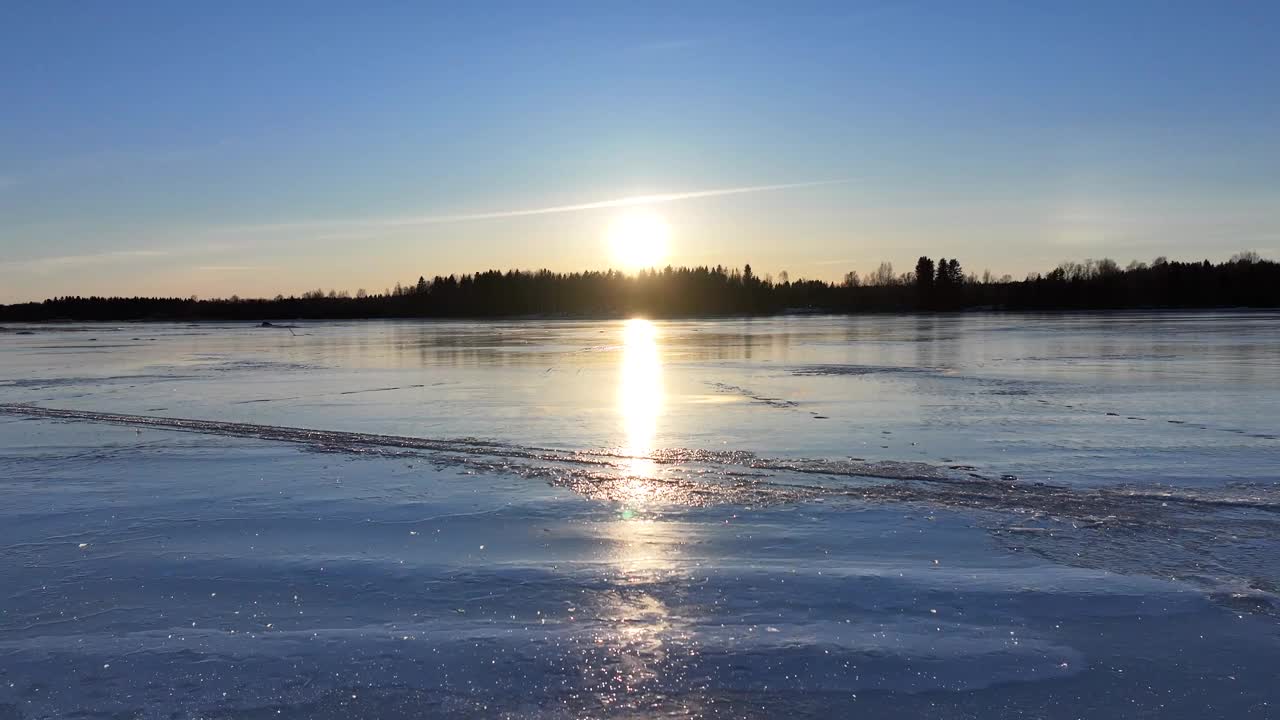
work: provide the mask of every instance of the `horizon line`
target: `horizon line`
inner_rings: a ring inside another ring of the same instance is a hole
[[[561,278],[578,275],[611,274],[638,279],[647,275],[661,275],[668,271],[679,272],[694,272],[702,270],[730,275],[741,273],[752,265],[749,261],[740,266],[710,263],[653,266],[630,269],[613,267],[572,270],[553,270],[547,267],[489,267],[468,272],[434,275],[430,279],[419,273],[419,279],[432,283],[438,280],[457,279],[491,273],[537,275],[545,272]],[[84,300],[182,300],[197,296],[159,295],[57,295],[34,299],[0,302],[0,307],[35,304],[74,298]],[[1219,261],[1187,259],[1162,259],[1169,265],[1198,265],[1205,263],[1218,267],[1238,262],[1269,264],[1278,264],[1280,260],[1276,260],[1253,251],[1241,251]],[[234,297],[249,301],[272,301],[279,297],[287,299],[300,299],[303,294],[326,288],[310,288],[297,293],[291,290],[289,296],[279,291],[273,296],[250,296],[240,297],[236,294],[219,297],[203,297],[201,301],[227,301]],[[1045,277],[1048,273],[1033,270],[1021,277],[1008,273],[990,275],[992,281],[980,280],[978,284],[999,283],[1020,283],[1032,281],[1034,276]],[[860,287],[874,287],[903,284],[914,271],[914,266],[903,266],[908,268],[894,273],[892,282],[882,284],[860,283]],[[781,281],[774,284],[817,282],[832,286],[841,286],[841,278],[825,279],[798,274],[795,280]],[[260,266],[197,266],[197,270],[237,272],[268,268]],[[1161,264],[1157,262],[1147,263],[1134,260],[1138,267],[1116,267],[1122,272],[1153,269]],[[1082,262],[1069,260],[1061,262],[1048,272],[1070,266],[1087,267],[1092,260],[1087,259]],[[763,275],[752,272],[754,276],[766,282],[772,282],[774,273],[766,271]],[[370,297],[386,296],[391,286],[385,286],[384,292],[369,292]],[[875,270],[858,272],[859,277],[869,279],[875,274]],[[326,289],[341,293],[350,293],[350,289],[333,287]],[[886,266],[892,271],[892,261],[881,261],[879,268]],[[411,277],[409,285],[396,281],[402,287],[414,287]],[[978,275],[972,269],[966,275]]]

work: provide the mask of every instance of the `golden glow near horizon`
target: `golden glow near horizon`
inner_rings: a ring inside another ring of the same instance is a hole
[[[669,250],[671,231],[670,224],[659,214],[649,209],[636,209],[616,218],[609,227],[607,237],[611,258],[622,270],[633,271],[660,266],[666,260]]]
[[[625,436],[624,453],[631,456],[630,471],[634,476],[647,477],[653,475],[653,462],[648,456],[653,451],[658,421],[663,409],[664,397],[661,362],[658,343],[658,330],[652,322],[642,319],[632,319],[625,322],[623,329],[623,355],[618,390],[618,408]]]

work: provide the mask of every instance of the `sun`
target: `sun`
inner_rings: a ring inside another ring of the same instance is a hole
[[[659,266],[667,257],[671,231],[670,226],[662,216],[652,211],[643,210],[630,212],[615,219],[608,228],[607,239],[613,261],[626,270],[635,271]]]

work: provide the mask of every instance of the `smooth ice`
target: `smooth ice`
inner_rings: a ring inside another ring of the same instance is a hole
[[[678,321],[306,322],[292,328],[210,324],[8,326],[0,339],[0,718],[695,717],[1276,717],[1280,693],[1273,681],[1280,654],[1280,314],[1223,312],[1190,314],[878,316]]]

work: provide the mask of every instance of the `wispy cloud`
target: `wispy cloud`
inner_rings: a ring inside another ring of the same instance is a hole
[[[135,260],[169,256],[170,252],[165,250],[147,249],[135,249],[83,254],[56,256],[18,260],[0,262],[0,268],[40,270],[45,270],[106,262]]]
[[[679,192],[628,196],[601,200],[533,208],[508,209],[471,213],[430,215],[267,224],[243,227],[238,230],[286,230],[331,227],[391,228],[492,220],[642,206],[727,196],[817,187],[847,183],[848,179],[838,179],[778,184],[720,188]]]
[[[654,194],[635,195],[576,203],[530,208],[500,209],[485,212],[304,221],[232,226],[216,226],[181,233],[185,238],[200,237],[204,242],[195,246],[178,243],[174,237],[155,237],[155,244],[164,247],[119,250],[8,261],[0,261],[0,270],[24,270],[46,272],[61,268],[144,260],[152,258],[200,255],[246,247],[257,248],[262,239],[250,239],[255,235],[280,232],[305,237],[309,240],[369,237],[378,230],[457,223],[474,222],[644,206],[757,193],[774,192],[843,184],[851,181],[839,179],[696,190]],[[240,272],[262,269],[252,265],[211,265],[195,266],[198,270],[210,272]],[[175,230],[164,235],[178,235]]]

